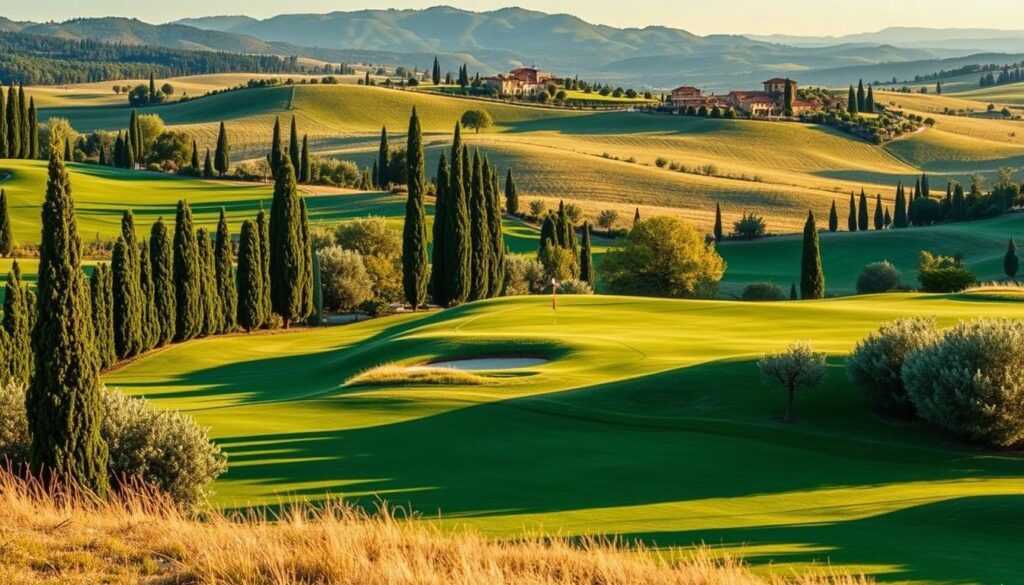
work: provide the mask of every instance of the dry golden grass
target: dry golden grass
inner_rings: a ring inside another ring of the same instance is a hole
[[[658,552],[596,539],[577,541],[528,537],[513,541],[488,539],[472,531],[445,532],[426,522],[399,518],[387,511],[373,517],[341,504],[293,507],[273,521],[263,517],[230,518],[214,513],[200,521],[184,516],[160,497],[141,490],[101,504],[76,496],[54,498],[37,483],[0,472],[0,582],[7,584],[155,584],[242,585],[266,584],[455,585],[522,584],[526,585],[615,584],[732,585],[854,585],[870,583],[865,579],[824,570],[815,575],[755,576],[737,559],[717,557],[708,550]]]
[[[469,372],[450,368],[419,366],[410,367],[393,364],[385,364],[366,370],[349,378],[344,386],[395,385],[481,385],[491,383],[486,377]]]

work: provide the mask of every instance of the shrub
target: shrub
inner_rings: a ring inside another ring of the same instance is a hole
[[[402,297],[401,249],[402,237],[398,230],[391,228],[385,219],[378,217],[356,219],[342,224],[335,230],[335,242],[344,249],[357,251],[362,257],[363,263],[373,283],[373,295],[389,302],[399,301]]]
[[[583,294],[581,295],[593,294],[593,289],[589,283],[574,279],[567,279],[569,280],[560,281],[558,285],[558,292],[561,294]]]
[[[189,416],[177,412],[152,408],[145,399],[127,396],[120,392],[106,390],[102,392],[104,415],[100,431],[109,448],[108,468],[113,477],[141,481],[169,495],[175,503],[186,509],[196,509],[204,503],[209,495],[208,485],[226,470],[226,456],[217,445],[210,441],[206,431]],[[21,385],[10,384],[0,388],[0,458],[6,458],[15,466],[27,460],[30,443],[25,406],[25,390]]]
[[[649,296],[712,298],[725,271],[725,263],[712,244],[706,241],[705,235],[681,219],[664,216],[657,216],[637,223],[621,242],[607,253],[602,261],[600,275],[608,290],[614,294]]]
[[[901,372],[905,361],[910,354],[935,343],[939,338],[934,318],[907,318],[883,324],[878,330],[859,342],[847,360],[847,371],[851,379],[867,396],[875,408],[884,413],[902,416],[912,416],[915,411],[904,386]]]
[[[766,225],[765,221],[762,217],[744,212],[743,216],[738,220],[734,222],[733,231],[734,235],[739,237],[751,239],[764,236],[766,232]]]
[[[580,223],[583,213],[579,205],[572,203],[567,203],[564,207],[566,215],[570,221],[574,226]]]
[[[599,212],[597,219],[597,225],[602,228],[610,232],[614,226],[618,218],[618,212],[613,209],[606,209]]]
[[[945,332],[941,340],[910,355],[904,364],[902,376],[909,397],[921,418],[963,437],[997,447],[1017,446],[1024,442],[1024,354],[1019,350],[1024,344],[1024,320],[982,320],[961,323]]]
[[[924,292],[960,292],[975,283],[976,277],[974,273],[964,267],[962,258],[934,255],[927,251],[921,251],[918,279]]]
[[[559,246],[552,245],[551,242],[547,242],[539,254],[538,258],[544,268],[545,278],[545,282],[553,278],[560,282],[574,278],[579,270],[578,259],[570,249]]]
[[[544,201],[538,199],[534,199],[529,202],[529,209],[532,216],[538,218],[542,217],[546,209],[546,205]]]
[[[506,277],[505,295],[510,296],[517,296],[540,293],[544,289],[544,267],[539,261],[519,254],[511,254],[506,257],[505,269]]]
[[[859,275],[857,280],[856,289],[858,294],[869,294],[886,292],[899,288],[901,281],[901,274],[889,261],[873,262],[866,266]]]
[[[353,310],[372,297],[373,282],[367,271],[361,255],[357,251],[343,249],[339,246],[332,246],[319,251],[323,301],[325,309],[330,311]]]
[[[655,161],[655,165],[659,168],[665,168],[668,164],[669,163],[668,159],[667,159],[663,157],[657,157]]]
[[[334,245],[334,231],[322,226],[312,226],[310,229],[310,241],[313,252]]]
[[[788,422],[794,421],[793,408],[795,390],[800,388],[813,389],[819,386],[823,382],[825,375],[825,354],[821,352],[815,352],[809,343],[797,341],[782,352],[762,355],[758,362],[758,366],[763,376],[772,383],[781,387],[787,391],[787,400],[784,420]]]
[[[770,283],[754,283],[746,285],[741,294],[741,299],[745,301],[778,301],[785,300],[786,297],[782,289],[777,285]]]

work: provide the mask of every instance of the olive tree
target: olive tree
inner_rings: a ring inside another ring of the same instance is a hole
[[[915,317],[897,320],[882,324],[878,330],[857,343],[847,361],[847,371],[851,380],[864,392],[876,409],[890,415],[909,416],[914,415],[914,408],[906,392],[902,377],[902,371],[905,360],[914,352],[934,344],[939,338],[934,318]]]
[[[815,352],[810,343],[797,341],[781,352],[762,355],[758,362],[758,366],[762,374],[769,382],[786,390],[787,394],[786,408],[784,418],[785,422],[794,422],[793,410],[795,391],[799,389],[813,390],[822,384],[825,376],[825,353]]]

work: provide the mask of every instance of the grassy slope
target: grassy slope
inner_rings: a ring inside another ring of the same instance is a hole
[[[217,484],[221,506],[276,502],[280,493],[316,498],[327,492],[407,504],[429,516],[442,511],[449,525],[472,525],[494,535],[518,534],[526,526],[564,534],[617,533],[666,545],[701,542],[743,552],[751,562],[783,565],[827,562],[873,573],[885,579],[952,583],[1013,581],[1017,570],[1016,526],[1024,513],[1024,466],[1019,459],[978,452],[949,441],[920,425],[891,424],[874,417],[859,392],[848,384],[839,357],[881,321],[914,314],[937,315],[943,324],[978,315],[1024,317],[1024,304],[983,302],[927,295],[890,295],[852,299],[767,305],[565,296],[556,315],[545,298],[517,298],[475,304],[441,313],[383,319],[346,327],[253,337],[239,336],[198,341],[148,356],[106,377],[109,386],[151,397],[162,407],[186,410],[207,426],[230,453],[231,471]],[[550,356],[552,363],[523,370],[487,388],[338,388],[352,373],[385,362],[502,354]],[[826,388],[798,396],[798,425],[783,425],[770,418],[781,411],[782,392],[762,386],[754,361],[758,353],[783,347],[795,339],[808,339],[834,357]]]

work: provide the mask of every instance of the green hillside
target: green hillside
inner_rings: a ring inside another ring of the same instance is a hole
[[[253,336],[239,335],[191,342],[142,358],[105,378],[110,387],[152,398],[158,406],[189,411],[228,450],[230,470],[216,485],[218,504],[228,507],[277,502],[285,495],[316,499],[329,492],[373,506],[378,497],[435,518],[440,512],[448,526],[472,525],[494,535],[517,535],[525,528],[567,535],[616,533],[665,546],[704,543],[783,570],[815,562],[870,573],[884,580],[930,583],[1013,582],[1017,573],[1016,519],[1024,518],[1024,467],[1019,459],[963,447],[918,424],[892,424],[873,415],[861,394],[848,383],[840,357],[881,321],[912,315],[937,315],[943,325],[978,315],[1024,317],[1024,304],[907,294],[812,302],[762,304],[653,300],[601,296],[563,297],[554,313],[547,298],[521,297],[472,304],[448,311],[381,319],[346,327]],[[510,371],[484,387],[339,387],[351,374],[385,362],[419,363],[462,356],[544,356],[551,362]],[[783,347],[795,339],[809,340],[833,357],[826,387],[797,397],[798,425],[778,424],[784,393],[764,386],[753,362],[759,353]]]

